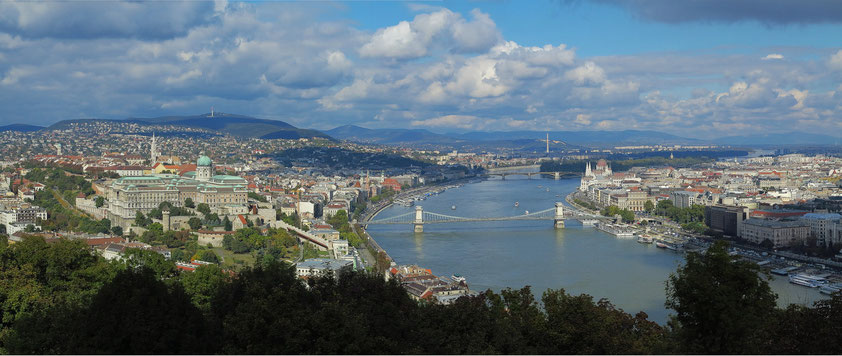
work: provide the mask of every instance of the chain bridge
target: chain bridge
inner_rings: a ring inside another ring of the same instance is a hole
[[[557,202],[553,208],[548,209],[516,216],[492,217],[463,217],[453,216],[437,213],[424,211],[421,206],[416,206],[415,211],[391,217],[371,220],[361,224],[364,225],[386,225],[409,224],[414,225],[415,232],[422,232],[425,224],[453,223],[466,222],[501,221],[518,221],[541,220],[553,220],[555,228],[564,228],[564,220],[571,219],[583,221],[604,218],[599,216],[565,209],[562,203]]]

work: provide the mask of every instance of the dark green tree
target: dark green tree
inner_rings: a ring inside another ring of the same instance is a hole
[[[100,196],[97,196],[95,199],[95,205],[98,209],[99,208],[103,206],[105,201],[104,197]]]
[[[200,253],[199,258],[201,260],[207,262],[215,263],[219,263],[219,259],[217,255],[214,251],[210,250],[205,250]]]
[[[194,305],[202,311],[207,312],[210,310],[211,300],[224,285],[229,282],[229,275],[224,272],[221,268],[215,265],[201,265],[193,273],[183,273],[179,275],[179,280],[185,291],[191,298]]]
[[[195,204],[192,198],[187,197],[184,202],[184,206],[188,208],[195,208]]]
[[[224,226],[224,230],[227,231],[232,231],[233,229],[233,225],[227,215],[226,215],[223,220],[222,222]]]
[[[191,217],[188,221],[188,225],[190,226],[191,230],[199,230],[202,226],[202,220],[196,217]]]
[[[200,203],[195,209],[204,215],[206,215],[210,214],[210,207],[205,203]]]
[[[771,290],[765,279],[760,276],[761,270],[756,264],[746,261],[742,261],[728,254],[727,243],[723,241],[717,241],[704,254],[689,253],[685,264],[670,276],[667,285],[667,299],[666,306],[676,311],[675,325],[676,335],[682,348],[681,352],[692,353],[732,354],[737,353],[760,353],[762,341],[769,336],[764,328],[774,315],[777,296]]]
[[[654,203],[650,200],[647,200],[644,204],[644,210],[648,213],[652,213],[650,212],[654,211],[655,207]]]

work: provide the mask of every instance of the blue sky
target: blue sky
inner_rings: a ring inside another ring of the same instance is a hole
[[[424,128],[436,131],[553,129],[558,130],[599,130],[648,129],[701,138],[752,133],[756,131],[785,132],[793,129],[842,137],[842,2],[833,0],[716,0],[685,2],[669,0],[540,0],[532,1],[503,1],[201,2],[0,2],[0,124],[25,123],[48,125],[61,119],[142,117],[209,112],[210,105],[221,111],[286,121],[297,126],[322,129],[348,124],[370,127]]]

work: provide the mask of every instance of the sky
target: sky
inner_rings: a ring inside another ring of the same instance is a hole
[[[247,2],[205,1],[0,1],[0,125],[19,123],[46,125],[65,119],[148,117],[224,112],[285,121],[300,127],[323,129],[349,124],[372,128],[421,128],[439,132],[535,130],[653,130],[697,138],[797,131],[842,136],[842,0],[691,0],[377,1],[269,1]]]

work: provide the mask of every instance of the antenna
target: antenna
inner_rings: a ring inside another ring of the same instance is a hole
[[[546,153],[549,154],[549,141],[548,132],[546,135]]]

